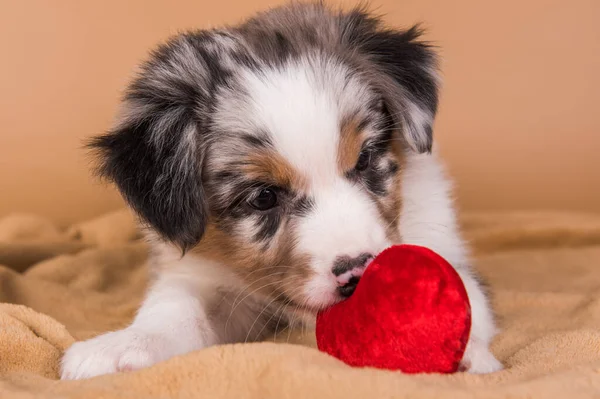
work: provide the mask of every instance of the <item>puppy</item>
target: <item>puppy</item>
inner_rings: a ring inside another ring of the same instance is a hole
[[[119,121],[111,131],[94,139],[91,145],[99,157],[99,174],[113,181],[142,222],[150,247],[153,282],[131,326],[72,345],[62,360],[62,379],[76,379],[146,367],[171,357],[218,344],[255,341],[300,323],[312,323],[315,312],[350,296],[369,261],[383,249],[397,242],[429,246],[453,264],[465,283],[472,305],[472,333],[461,368],[478,374],[501,369],[501,365],[487,348],[496,331],[487,298],[470,268],[467,253],[457,227],[447,179],[432,147],[432,128],[438,100],[436,57],[431,47],[420,41],[417,27],[405,31],[385,29],[380,20],[361,8],[346,12],[333,11],[320,4],[294,5],[271,9],[236,27],[180,34],[154,51],[126,92]]]

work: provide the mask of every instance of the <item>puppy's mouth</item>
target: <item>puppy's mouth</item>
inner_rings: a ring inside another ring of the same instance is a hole
[[[293,312],[301,312],[308,313],[314,316],[319,312],[324,310],[346,299],[343,295],[336,294],[333,299],[329,301],[317,304],[306,303],[308,301],[296,299],[284,293],[283,293],[280,301],[277,302],[281,303],[285,303],[285,306]]]

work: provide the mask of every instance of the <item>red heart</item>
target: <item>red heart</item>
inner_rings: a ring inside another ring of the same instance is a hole
[[[373,260],[362,277],[354,293],[350,298],[318,313],[316,331],[318,348],[353,366],[367,366],[402,371],[406,373],[437,372],[442,373],[455,372],[463,355],[470,332],[471,322],[470,306],[467,294],[461,279],[452,266],[440,256],[427,248],[410,245],[398,245],[386,249]]]

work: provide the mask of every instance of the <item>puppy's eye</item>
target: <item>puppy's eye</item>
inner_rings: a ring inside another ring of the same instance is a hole
[[[370,163],[371,159],[371,153],[370,151],[365,149],[366,150],[362,150],[355,166],[355,170],[360,172],[366,170],[368,167]]]
[[[278,201],[277,202],[277,197],[276,192],[272,189],[268,188],[264,188],[259,191],[258,195],[254,196],[248,201],[250,206],[257,210],[264,211],[268,210],[276,206]]]

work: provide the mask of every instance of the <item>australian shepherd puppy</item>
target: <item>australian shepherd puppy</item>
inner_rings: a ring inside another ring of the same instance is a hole
[[[106,134],[95,138],[91,144],[99,157],[99,173],[114,182],[142,223],[149,244],[153,282],[131,326],[72,345],[62,360],[62,379],[77,379],[145,367],[181,354],[219,344],[260,340],[297,322],[310,324],[315,312],[350,296],[370,260],[386,247],[399,242],[428,246],[452,263],[464,281],[472,306],[472,331],[461,369],[480,374],[502,368],[488,348],[496,330],[487,297],[470,267],[468,255],[457,226],[448,181],[433,149],[432,129],[438,101],[438,80],[434,50],[419,39],[419,29],[397,30],[385,28],[379,19],[361,8],[347,12],[331,11],[321,4],[286,5],[255,16],[239,26],[180,34],[154,50],[126,91],[117,124]]]

